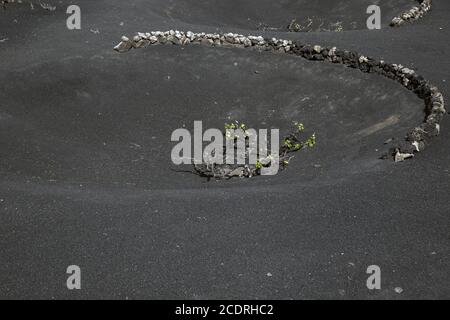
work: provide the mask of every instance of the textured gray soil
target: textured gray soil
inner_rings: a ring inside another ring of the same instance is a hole
[[[383,144],[388,138],[402,139],[405,134],[424,120],[423,101],[400,85],[385,78],[336,65],[308,61],[291,56],[227,48],[159,46],[119,54],[111,50],[123,34],[156,30],[228,31],[292,39],[358,51],[366,55],[411,67],[441,89],[447,101],[449,96],[450,2],[434,0],[432,12],[419,21],[395,29],[386,26],[392,17],[412,5],[410,1],[381,1],[384,28],[378,31],[364,30],[366,1],[270,1],[79,1],[82,11],[82,31],[70,31],[65,27],[66,7],[72,1],[58,1],[54,12],[15,3],[0,11],[0,41],[0,66],[0,298],[183,298],[299,299],[322,298],[365,299],[450,298],[450,179],[449,116],[443,119],[440,136],[412,160],[398,164],[378,159],[389,146]],[[170,162],[170,132],[184,125],[191,129],[194,120],[202,120],[206,127],[220,127],[232,118],[257,128],[275,127],[286,133],[292,121],[301,121],[317,134],[317,147],[298,154],[288,169],[276,176],[208,183],[194,175],[176,172]],[[314,15],[331,23],[344,17],[346,23],[359,21],[355,30],[340,32],[287,33],[258,31],[253,21],[275,25]],[[65,287],[67,265],[77,264],[82,268],[83,290],[74,292]],[[374,263],[382,269],[382,290],[370,292],[366,286],[366,268]]]

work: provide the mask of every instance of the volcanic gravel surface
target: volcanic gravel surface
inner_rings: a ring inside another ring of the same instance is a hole
[[[305,60],[298,57],[262,51],[220,47],[159,45],[120,54],[112,50],[121,36],[156,30],[191,30],[195,32],[232,32],[295,40],[314,45],[335,46],[392,63],[399,63],[418,72],[449,97],[450,3],[434,0],[432,10],[420,20],[395,28],[387,26],[393,17],[415,5],[414,1],[381,1],[383,29],[374,31],[365,30],[366,7],[374,1],[262,1],[81,1],[82,30],[66,29],[66,7],[75,1],[48,1],[56,11],[25,1],[0,9],[0,265],[0,298],[51,298],[294,299],[331,298],[354,299],[450,298],[450,268],[450,179],[449,116],[441,122],[440,135],[412,159],[399,163],[379,159],[389,148],[425,119],[423,101],[407,89],[387,78],[338,65]],[[194,120],[202,120],[205,128],[222,128],[225,122],[239,120],[254,128],[280,128],[286,134],[293,121],[303,122],[308,131],[317,133],[317,147],[298,152],[287,169],[275,176],[208,182],[171,164],[171,131],[184,127],[192,129]],[[302,20],[317,16],[327,26],[341,20],[344,30],[296,33],[260,27],[286,27],[292,19]],[[82,272],[82,291],[68,291],[65,285],[67,265],[80,265]],[[366,288],[366,268],[371,265],[381,266],[383,289],[371,291]]]

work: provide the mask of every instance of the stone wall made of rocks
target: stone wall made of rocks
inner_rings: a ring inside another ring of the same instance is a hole
[[[121,42],[114,49],[119,52],[126,52],[134,48],[142,48],[150,45],[163,44],[185,45],[192,44],[202,44],[207,46],[253,48],[259,50],[293,54],[312,61],[324,61],[341,64],[351,68],[355,68],[367,73],[375,73],[396,81],[413,92],[425,102],[425,111],[426,117],[423,123],[412,130],[403,141],[390,150],[388,156],[397,162],[413,157],[415,153],[422,151],[429,142],[432,137],[438,135],[440,131],[440,122],[446,113],[443,95],[438,88],[431,84],[419,74],[412,70],[399,64],[392,64],[365,56],[353,51],[342,50],[335,47],[324,47],[317,45],[309,45],[290,40],[286,40],[274,38],[266,39],[261,36],[247,36],[231,33],[222,34],[214,33],[204,33],[184,32],[176,30],[156,31],[145,33],[139,33],[131,39],[123,35]]]
[[[404,12],[398,16],[394,18],[393,19],[389,25],[395,27],[400,26],[408,22],[412,22],[417,20],[421,18],[431,10],[432,4],[432,0],[419,0],[419,6],[415,6],[409,10]]]

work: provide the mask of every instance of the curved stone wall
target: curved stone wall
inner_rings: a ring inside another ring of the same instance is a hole
[[[142,48],[150,45],[163,44],[185,45],[192,44],[200,44],[210,46],[239,47],[297,55],[305,59],[315,61],[325,61],[344,65],[351,68],[355,68],[367,73],[375,73],[396,81],[406,88],[413,92],[424,101],[426,117],[423,122],[406,135],[406,139],[390,150],[386,157],[391,158],[398,162],[413,157],[415,153],[422,151],[430,141],[432,137],[438,135],[440,131],[440,121],[446,113],[444,99],[440,90],[414,71],[399,64],[392,64],[365,56],[353,51],[342,50],[335,47],[324,47],[317,45],[308,45],[293,41],[274,38],[266,39],[261,36],[247,36],[230,33],[225,34],[184,32],[176,30],[156,31],[145,33],[139,33],[131,39],[123,35],[121,42],[114,49],[119,52],[126,52],[134,48]]]
[[[421,18],[431,10],[432,4],[432,0],[419,0],[420,3],[419,6],[415,6],[409,10],[402,13],[398,16],[394,18],[393,19],[390,25],[394,27],[403,25],[407,22],[412,22],[417,20]]]

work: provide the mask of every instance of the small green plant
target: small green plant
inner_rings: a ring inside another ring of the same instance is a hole
[[[294,122],[294,126],[296,127],[299,132],[303,132],[305,129],[304,125],[302,124],[304,123]]]
[[[232,130],[236,128],[234,123],[229,124],[227,123],[226,122],[224,126],[225,130]]]
[[[314,147],[316,143],[316,138],[315,134],[311,135],[306,141],[300,141],[298,136],[296,135],[303,133],[305,130],[303,123],[298,122],[294,122],[294,126],[296,130],[296,132],[290,135],[284,139],[283,145],[289,152],[298,151],[305,147]]]
[[[286,138],[284,141],[284,147],[285,145],[288,149],[292,149],[293,148],[292,141],[291,143],[290,139]]]
[[[233,122],[235,123],[225,123],[224,127],[226,131],[225,137],[228,139],[232,139],[240,137],[239,136],[239,134],[235,132],[233,133],[229,131],[234,130],[242,130],[244,134],[244,137],[248,137],[249,135],[249,133],[246,124],[238,121]]]
[[[226,130],[233,130],[240,129],[244,131],[248,130],[247,129],[247,127],[245,123],[242,123],[238,121],[233,122],[235,123],[225,123],[225,125],[224,126]]]
[[[310,138],[308,138],[307,142],[306,140],[306,145],[309,147],[314,147],[316,144],[316,138],[315,134],[316,133],[312,134]]]
[[[314,133],[305,140],[302,137],[305,131],[305,126],[300,122],[293,122],[294,127],[290,130],[290,134],[286,136],[281,140],[282,144],[279,149],[278,154],[266,154],[267,150],[262,154],[256,149],[256,155],[257,159],[256,163],[242,164],[209,163],[195,164],[194,167],[195,173],[206,178],[223,179],[229,179],[233,177],[245,177],[249,178],[254,176],[261,175],[264,168],[268,168],[272,166],[274,161],[280,164],[280,168],[283,169],[289,165],[290,161],[294,157],[293,153],[301,150],[307,147],[314,147],[316,144],[316,136]],[[223,124],[226,132],[223,133],[226,139],[239,139],[243,131],[245,142],[245,158],[249,160],[250,152],[255,152],[255,148],[250,146],[250,136],[251,132],[244,123],[237,121]],[[225,155],[227,146],[224,146],[224,153]]]
[[[292,153],[297,152],[307,147],[311,148],[316,145],[316,137],[315,132],[304,141],[301,137],[305,131],[305,126],[300,122],[293,122],[294,128],[290,134],[284,138],[282,146],[280,150],[280,163],[284,168],[288,165],[290,160],[293,156]]]

